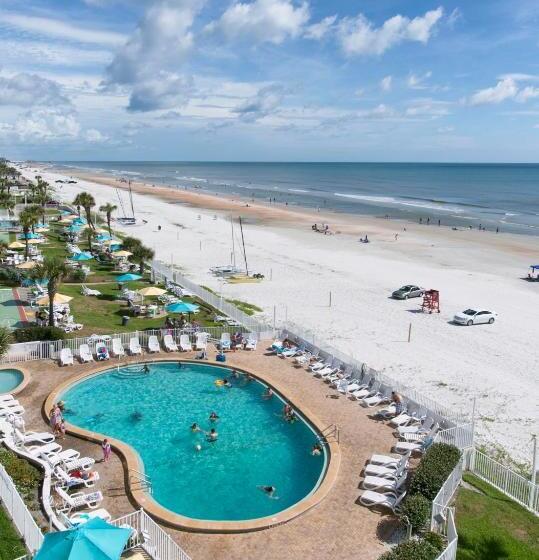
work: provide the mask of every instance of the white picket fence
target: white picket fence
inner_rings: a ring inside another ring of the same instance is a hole
[[[24,540],[29,551],[33,553],[39,549],[43,541],[44,537],[31,514],[20,495],[13,481],[6,471],[2,464],[0,466],[0,499],[3,505],[13,522],[17,530]]]
[[[436,560],[455,560],[456,558],[458,543],[458,536],[455,524],[454,515],[454,510],[451,508],[447,508],[447,517],[446,526],[443,532],[447,539],[447,545],[444,551],[438,556]]]
[[[446,518],[449,505],[461,482],[465,463],[464,455],[446,480],[443,486],[433,500],[431,514],[431,531],[442,532],[445,530],[445,523],[441,520]]]
[[[273,334],[273,328],[269,325],[265,324],[243,312],[234,305],[228,302],[223,298],[213,293],[189,279],[184,275],[177,271],[173,270],[161,261],[153,260],[151,267],[155,280],[163,282],[169,282],[177,284],[187,289],[192,292],[198,297],[227,316],[233,319],[244,326],[249,331],[258,333],[261,338],[270,338]]]

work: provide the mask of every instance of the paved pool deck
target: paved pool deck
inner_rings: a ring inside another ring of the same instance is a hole
[[[279,387],[288,398],[298,406],[314,412],[319,420],[327,425],[336,424],[340,430],[340,465],[334,482],[323,500],[303,514],[286,523],[256,532],[235,534],[205,534],[164,528],[194,560],[226,559],[231,560],[262,559],[266,560],[357,559],[374,560],[387,549],[384,542],[389,538],[396,526],[393,516],[372,511],[359,504],[361,472],[371,453],[388,453],[396,441],[388,424],[371,419],[373,411],[359,406],[304,370],[293,368],[290,361],[267,355],[265,348],[268,344],[261,343],[255,352],[240,351],[227,353],[227,365],[259,373]],[[43,407],[45,401],[52,391],[68,379],[103,368],[94,364],[78,364],[62,368],[50,361],[20,363],[21,368],[31,373],[32,378],[28,386],[17,396],[27,411],[25,416],[27,428],[38,431],[47,429]],[[95,465],[101,477],[98,487],[106,497],[102,504],[115,517],[134,511],[136,505],[132,503],[126,492],[126,473],[120,456],[114,454],[109,462]],[[97,459],[101,457],[101,449],[97,444],[68,435],[62,444],[64,448],[76,448],[83,454]],[[167,354],[170,359],[192,359],[195,353]],[[126,358],[121,363],[140,361],[140,358]],[[114,365],[118,361],[112,360],[107,365]],[[214,358],[213,347],[209,353]],[[147,354],[143,359],[152,359]]]

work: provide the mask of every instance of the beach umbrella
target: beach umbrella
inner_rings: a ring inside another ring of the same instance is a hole
[[[35,228],[35,232],[40,233],[48,232],[49,230],[48,228],[44,226],[40,226],[40,227]]]
[[[72,261],[84,261],[91,260],[93,257],[90,253],[86,252],[79,252],[81,253],[74,254],[71,258]]]
[[[67,303],[73,299],[72,297],[58,293],[57,293],[54,298],[53,304],[62,304]],[[50,296],[46,295],[37,300],[36,303],[39,305],[48,305],[49,303],[49,297]]]
[[[96,237],[97,240],[101,242],[108,241],[106,240],[111,240],[111,236],[107,234],[103,233],[99,233]]]
[[[11,242],[8,246],[9,249],[21,249],[25,248],[25,244],[24,243],[17,241]]]
[[[170,304],[166,306],[166,311],[173,313],[193,313],[199,311],[199,306],[185,302],[181,301],[175,302]]]
[[[33,239],[28,239],[28,243],[31,244],[39,244],[44,242],[46,240],[43,238],[31,238]]]
[[[34,268],[37,264],[37,262],[33,261],[27,261],[20,264],[16,265],[16,268],[21,269],[30,269]]]
[[[66,217],[58,221],[58,224],[63,225],[70,225],[72,221],[72,219]]]
[[[78,225],[70,225],[70,226],[66,228],[66,231],[73,233],[75,233],[79,232],[82,228],[82,226]]]
[[[112,254],[113,257],[120,258],[128,257],[132,255],[132,252],[130,252],[125,250],[122,250],[114,252]]]
[[[126,273],[116,277],[116,281],[119,282],[128,282],[138,280],[142,278],[142,276],[137,274],[131,273]]]
[[[78,225],[86,225],[87,223],[87,222],[84,218],[80,217],[78,217],[73,220],[73,224]]]
[[[122,243],[121,241],[113,239],[109,239],[102,244],[107,245],[121,245]]]
[[[36,239],[40,237],[41,236],[35,233],[30,232],[26,234],[23,234],[18,238],[23,239]]]
[[[132,529],[126,527],[122,528],[116,527],[99,518],[94,518],[76,527],[63,531],[46,533],[43,543],[34,560],[119,560],[125,546],[131,535]]]
[[[162,295],[166,293],[166,290],[154,286],[150,286],[141,289],[137,291],[137,293],[143,296],[157,296]]]

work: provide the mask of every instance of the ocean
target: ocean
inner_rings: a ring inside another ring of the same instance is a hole
[[[53,163],[54,167],[61,167],[66,173],[71,168],[104,173],[154,184],[166,184],[178,188],[197,189],[215,194],[224,193],[252,199],[304,207],[403,219],[459,227],[483,227],[487,229],[539,235],[539,164],[452,164],[410,163],[269,163],[155,162],[71,161]]]

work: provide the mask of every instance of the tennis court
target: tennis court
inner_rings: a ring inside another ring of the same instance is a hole
[[[16,291],[10,288],[0,289],[0,327],[19,328],[25,326],[25,320],[20,317],[25,317],[25,316],[22,304],[16,295]]]

